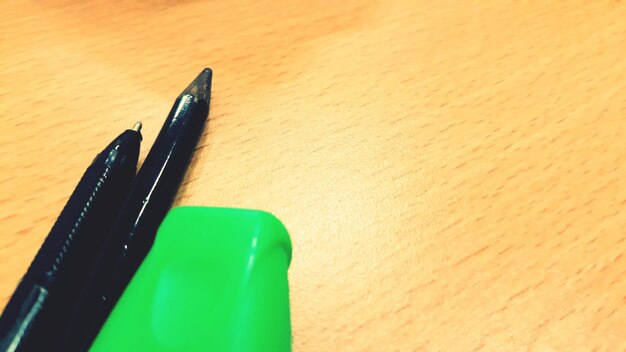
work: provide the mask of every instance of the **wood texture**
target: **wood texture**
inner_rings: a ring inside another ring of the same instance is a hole
[[[258,208],[274,212],[290,229],[295,249],[290,273],[294,351],[553,351],[626,350],[626,147],[626,2],[620,1],[493,2],[489,1],[386,2],[332,1],[97,1],[81,2],[51,0],[36,2],[1,2],[0,9],[0,306],[5,304],[88,162],[116,134],[141,119],[144,123],[144,157],[175,97],[204,65],[215,69],[211,118],[178,197],[177,204]]]

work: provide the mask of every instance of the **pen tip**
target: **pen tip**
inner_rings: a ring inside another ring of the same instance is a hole
[[[140,132],[142,128],[142,123],[143,122],[140,121],[136,122],[132,128],[132,130],[137,131],[135,132]]]
[[[211,88],[212,74],[212,70],[209,68],[205,68],[189,85],[181,94],[182,95],[188,94],[193,96],[208,103],[210,98]]]

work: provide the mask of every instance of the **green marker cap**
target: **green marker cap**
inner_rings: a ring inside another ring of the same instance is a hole
[[[279,220],[267,212],[251,210],[198,207],[179,207],[170,211],[159,228],[154,245],[120,299],[91,347],[90,351],[217,351],[276,352],[291,351],[291,335],[287,270],[290,262],[292,248],[288,233]]]

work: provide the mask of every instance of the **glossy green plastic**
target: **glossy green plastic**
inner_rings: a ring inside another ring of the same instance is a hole
[[[291,336],[287,271],[291,257],[291,243],[287,232],[279,220],[269,213],[251,210],[198,207],[179,207],[170,211],[159,228],[153,247],[128,286],[103,327],[90,350],[95,352],[114,351],[213,351],[287,352],[291,350]]]

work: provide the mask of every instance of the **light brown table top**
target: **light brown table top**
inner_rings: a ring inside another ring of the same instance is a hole
[[[85,2],[51,0],[38,2],[2,2],[0,12],[0,306],[5,304],[89,161],[114,136],[140,119],[144,124],[143,158],[177,94],[206,65],[215,70],[210,120],[177,199],[176,204],[257,208],[275,213],[289,228],[295,248],[290,273],[294,351],[489,351],[626,350],[626,3],[622,1],[444,2],[276,1],[159,1]]]

